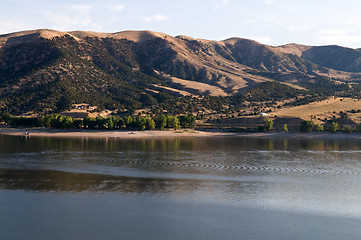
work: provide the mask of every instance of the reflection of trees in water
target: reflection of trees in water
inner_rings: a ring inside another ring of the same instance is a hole
[[[288,150],[289,140],[288,139],[284,139],[283,142],[283,149],[284,151]]]
[[[306,139],[300,140],[288,139],[246,138],[234,137],[176,138],[117,139],[109,138],[48,138],[26,137],[0,136],[0,162],[3,166],[23,168],[23,153],[29,153],[29,163],[46,168],[47,164],[61,164],[58,166],[74,166],[78,169],[84,166],[97,169],[98,167],[117,172],[119,167],[145,171],[172,174],[177,173],[190,175],[195,174],[239,177],[244,174],[255,173],[279,174],[284,168],[289,168],[289,172],[301,172],[297,168],[293,169],[288,160],[294,161],[295,166],[305,164],[306,169],[312,163],[322,163],[321,168],[332,166],[327,164],[340,162],[340,166],[344,160],[342,151],[358,150],[354,153],[348,153],[347,157],[351,161],[358,160],[361,147],[361,142],[346,140],[328,140]],[[39,191],[89,191],[132,192],[164,192],[187,193],[200,189],[207,189],[212,192],[214,185],[223,186],[225,191],[235,189],[244,190],[244,183],[234,182],[220,183],[216,181],[169,179],[162,179],[162,175],[156,178],[139,178],[80,173],[75,173],[47,170],[5,170],[0,170],[0,187],[4,189],[19,189]],[[316,151],[316,153],[308,153],[302,150]],[[278,150],[289,152],[272,153]],[[8,161],[8,156],[15,161]],[[271,158],[275,157],[275,163]],[[66,162],[62,160],[72,160]]]
[[[359,141],[344,139],[337,140],[315,139],[291,139],[253,138],[231,137],[194,137],[154,138],[132,139],[102,138],[57,138],[22,136],[24,137],[8,136],[0,136],[0,152],[22,152],[59,151],[83,151],[106,152],[133,151],[144,151],[164,153],[184,151],[227,151],[250,150],[284,150],[301,149],[322,151],[333,150],[356,150],[361,149],[361,142]]]

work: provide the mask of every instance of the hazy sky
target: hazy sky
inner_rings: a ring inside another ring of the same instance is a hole
[[[0,34],[13,32],[28,29],[48,28],[58,30],[87,30],[105,32],[117,32],[127,30],[150,30],[162,32],[175,36],[182,35],[215,40],[221,40],[231,37],[240,37],[254,39],[266,44],[279,45],[293,42],[310,45],[321,45],[334,44],[357,48],[361,48],[361,1],[357,0],[240,0],[135,0],[116,1],[112,0],[92,0],[88,1],[70,0],[0,0]]]

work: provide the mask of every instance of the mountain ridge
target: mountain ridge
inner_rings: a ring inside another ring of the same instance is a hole
[[[291,88],[315,92],[326,92],[316,87],[321,82],[339,94],[353,94],[354,85],[349,85],[350,81],[358,86],[361,75],[360,60],[361,54],[360,50],[338,47],[332,52],[329,46],[323,48],[294,44],[279,46],[266,45],[253,40],[241,38],[231,38],[221,41],[198,39],[182,35],[174,37],[164,33],[148,31],[127,31],[112,33],[102,33],[82,31],[63,32],[46,29],[40,29],[0,35],[0,106],[9,111],[49,110],[58,111],[66,108],[75,103],[83,102],[108,108],[132,108],[136,109],[149,106],[159,106],[171,99],[188,95],[197,96],[229,97],[241,95],[264,82],[275,82],[286,85]],[[329,59],[336,59],[342,55],[343,65],[333,66]],[[327,55],[326,60],[318,57],[323,54]],[[347,83],[351,90],[346,90]]]

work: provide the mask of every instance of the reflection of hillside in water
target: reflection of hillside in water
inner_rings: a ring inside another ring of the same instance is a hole
[[[171,192],[179,194],[186,193],[190,193],[194,191],[212,189],[214,186],[220,184],[208,180],[178,179],[139,178],[115,176],[81,173],[72,173],[53,170],[26,170],[2,169],[0,172],[0,188],[5,189],[34,191],[77,192],[87,191],[90,192],[113,192],[136,193],[167,193]],[[234,188],[235,183],[229,183],[225,182],[224,185],[229,185],[229,187]]]
[[[253,188],[252,183],[257,182],[257,191],[261,191],[264,184],[260,184],[260,178],[287,177],[297,177],[315,179],[321,176],[339,177],[356,176],[361,176],[359,159],[361,155],[361,143],[356,141],[340,140],[313,140],[275,139],[226,137],[204,138],[137,139],[127,140],[116,139],[78,138],[71,139],[59,138],[44,138],[0,136],[0,188],[5,189],[20,189],[34,191],[55,191],[128,192],[141,193],[145,192],[154,193],[191,193],[199,191],[216,191],[226,193],[239,193]]]

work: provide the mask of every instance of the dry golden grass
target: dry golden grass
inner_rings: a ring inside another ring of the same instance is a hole
[[[83,39],[87,37],[94,37],[105,38],[112,34],[110,33],[104,33],[89,31],[73,31],[68,33],[71,34],[73,36]]]
[[[22,37],[30,35],[37,35],[46,38],[51,38],[59,36],[63,36],[69,33],[63,32],[47,29],[40,29],[38,30],[21,31],[19,32],[11,33],[3,35],[0,35],[0,38],[4,38],[7,39],[11,38]]]
[[[361,101],[356,99],[348,98],[333,98],[333,97],[326,100],[319,102],[315,102],[305,105],[287,108],[282,109],[274,111],[273,114],[279,116],[288,116],[297,117],[308,120],[310,119],[311,115],[317,118],[322,118],[322,119],[330,117],[336,113],[338,114],[341,111],[345,112],[351,110],[356,110],[361,109]],[[357,114],[354,114],[354,118],[358,116]]]
[[[30,42],[40,38],[47,39],[52,39],[56,37],[61,37],[67,35],[73,36],[72,37],[77,40],[81,40],[69,33],[47,29],[40,29],[38,30],[34,30],[17,32],[3,35],[0,35],[0,47],[1,47],[6,44],[8,45],[11,44],[19,44],[27,42]]]
[[[124,31],[122,32],[121,32],[110,34],[106,37],[117,39],[126,39],[130,41],[139,42],[143,42],[151,39],[158,38],[174,38],[169,35],[163,33],[150,31]]]
[[[180,84],[186,88],[193,89],[199,91],[200,94],[205,94],[213,96],[225,96],[229,95],[222,89],[216,86],[213,86],[208,84],[192,81],[180,79],[175,77],[171,77],[172,81],[175,83],[176,83]]]
[[[186,91],[185,91],[178,89],[173,88],[164,86],[157,84],[151,84],[155,87],[160,89],[164,89],[170,91],[181,94],[183,96],[187,96],[192,95],[192,94]]]
[[[204,94],[214,96],[226,96],[230,95],[228,94],[222,89],[216,86],[211,85],[204,83],[194,81],[186,80],[175,77],[173,77],[167,74],[159,72],[156,72],[159,74],[164,77],[168,78],[170,80],[174,83],[180,84],[182,86],[179,90],[182,95],[185,95],[185,91],[186,92],[190,93],[187,95],[192,95],[192,92],[198,94]],[[173,90],[175,90],[174,87]]]
[[[298,44],[297,44],[291,43],[293,44],[289,44],[277,47],[277,49],[278,49],[285,53],[288,53],[301,57],[304,51],[306,51],[311,48],[313,47],[304,45]]]

